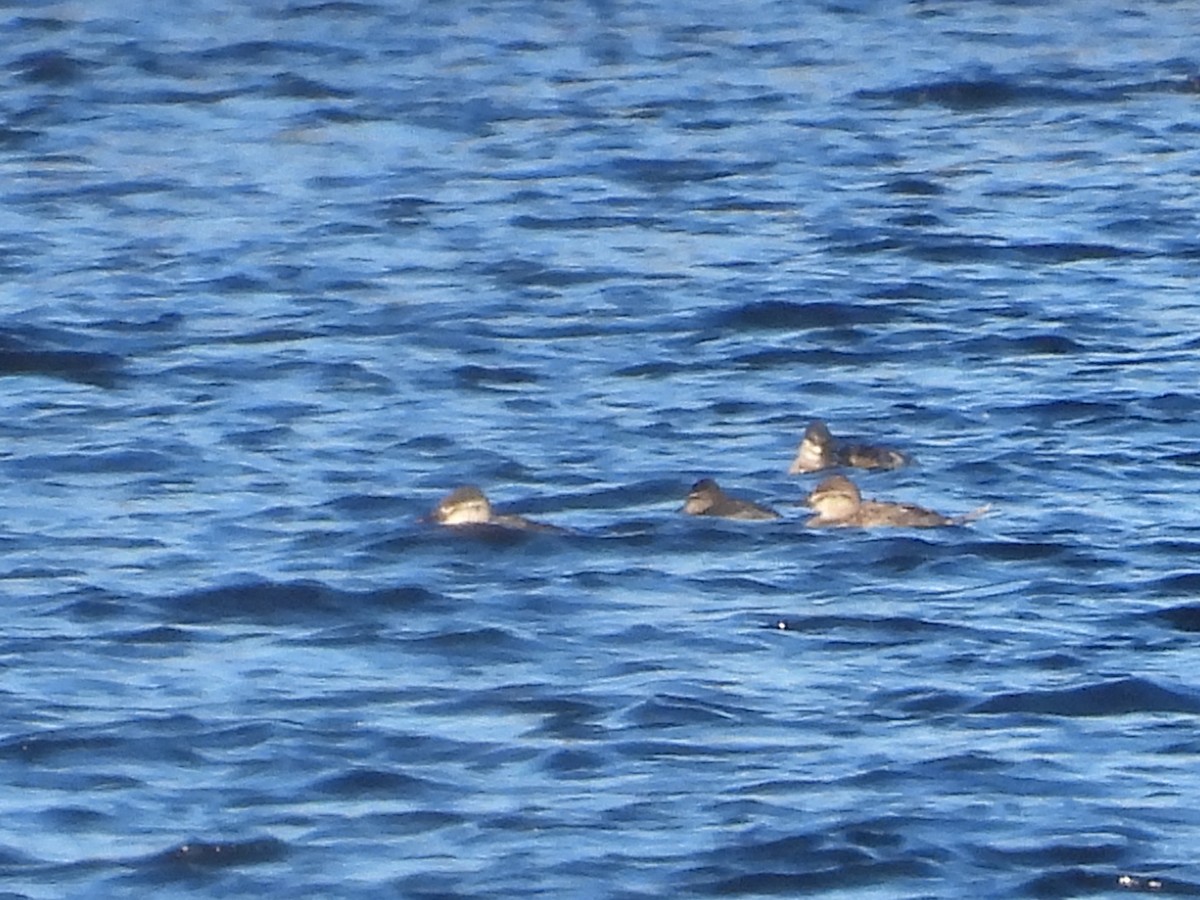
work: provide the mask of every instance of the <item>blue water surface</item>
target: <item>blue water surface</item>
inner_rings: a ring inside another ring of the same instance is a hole
[[[1200,508],[1200,300],[1200,65],[1194,4],[927,2],[372,2],[9,4],[0,19],[0,463],[3,732],[0,738],[0,897],[1051,897],[1200,894]],[[958,513],[991,503],[990,515],[965,527],[928,530],[805,530],[802,500],[817,478],[785,474],[805,424],[819,416],[837,433],[903,448],[915,466],[855,476],[865,493]],[[454,533],[421,520],[444,493],[478,483],[498,507],[569,528],[565,534]],[[704,476],[784,513],[776,522],[741,522],[680,516],[688,485]]]

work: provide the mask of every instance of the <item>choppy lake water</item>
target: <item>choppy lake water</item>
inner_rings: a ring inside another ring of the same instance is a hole
[[[376,3],[199,3],[180,7],[68,2],[9,6],[0,22],[0,376],[4,732],[0,739],[0,889],[5,897],[664,897],[668,896],[1039,897],[1200,893],[1200,574],[1198,321],[1200,80],[1194,4],[902,3]],[[910,451],[916,466],[856,476],[866,493],[958,513],[989,502],[993,513],[968,527],[922,531],[805,531],[800,500],[816,481],[785,472],[806,423]],[[500,507],[572,529],[567,535],[459,535],[419,521],[443,493],[472,481]],[[695,519],[677,512],[690,484],[704,475],[785,513],[772,523]]]

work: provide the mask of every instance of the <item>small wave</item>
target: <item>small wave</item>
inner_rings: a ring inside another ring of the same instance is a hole
[[[538,217],[527,215],[514,216],[510,223],[515,227],[533,231],[594,230],[616,228],[649,227],[655,224],[653,220],[649,220],[644,217],[614,216],[602,216],[598,215],[565,217]]]
[[[763,300],[744,304],[715,318],[713,325],[721,329],[742,330],[802,330],[822,328],[837,328],[856,325],[889,323],[905,319],[909,313],[897,306],[876,303],[864,304],[814,301],[810,302],[797,302],[777,300]]]
[[[479,389],[520,385],[537,384],[541,380],[534,371],[517,367],[489,367],[474,365],[465,365],[454,370],[455,377],[460,386],[470,389]]]
[[[1077,717],[1107,716],[1140,713],[1167,712],[1200,713],[1200,698],[1190,693],[1167,689],[1145,679],[1131,677],[1113,681],[1067,689],[1038,691],[1021,691],[997,695],[976,705],[970,711],[976,713],[996,714],[1003,713],[1025,713]]]
[[[758,894],[809,895],[819,891],[843,892],[872,885],[887,885],[910,878],[919,880],[935,878],[939,870],[929,863],[918,860],[871,862],[796,873],[763,872],[739,876],[714,883],[709,887],[712,893],[726,895]]]
[[[0,741],[0,759],[16,759],[25,763],[66,765],[71,758],[86,759],[116,753],[126,742],[122,739],[83,732],[63,730],[34,735],[21,735]]]
[[[1200,572],[1187,572],[1169,575],[1154,581],[1152,587],[1155,593],[1161,596],[1196,596],[1200,591]]]
[[[566,288],[609,280],[615,275],[612,271],[583,268],[569,268],[551,267],[532,261],[517,259],[510,259],[487,266],[483,270],[483,274],[508,287]]]
[[[386,607],[405,608],[422,604],[434,598],[434,594],[421,587],[401,587],[359,592],[334,589],[318,581],[277,582],[256,580],[224,586],[197,590],[163,598],[160,602],[179,622],[194,623],[234,620],[270,621],[303,619],[315,615],[341,614],[364,607]]]
[[[1030,105],[1101,100],[1105,95],[1052,85],[1026,84],[1003,78],[981,78],[977,79],[951,79],[914,85],[893,89],[857,91],[855,97],[862,100],[887,102],[903,106],[937,105],[961,112],[979,111],[1014,105]]]
[[[1155,618],[1164,621],[1171,627],[1181,631],[1190,632],[1200,632],[1200,604],[1188,605],[1157,611],[1151,614]],[[1194,590],[1187,593],[1195,594]]]
[[[158,626],[128,631],[116,637],[120,642],[130,644],[166,645],[190,643],[194,637],[189,631],[175,627],[167,626]]]
[[[937,184],[926,179],[911,177],[901,177],[890,180],[881,187],[885,193],[911,196],[935,196],[944,193],[944,188]]]
[[[1066,422],[1093,422],[1109,420],[1126,420],[1128,416],[1128,406],[1119,402],[1064,399],[1033,402],[1017,406],[1002,407],[995,412],[1003,414],[1017,413],[1042,424],[1052,424]]]
[[[430,224],[430,213],[436,206],[436,201],[418,196],[394,196],[376,202],[377,214],[387,225],[394,229],[404,229],[421,227]]]
[[[1017,243],[1004,245],[1002,253],[1013,261],[1052,265],[1090,260],[1106,260],[1137,255],[1134,251],[1107,244],[1076,242],[1035,242],[1031,243]]]
[[[1128,842],[1121,837],[1104,834],[1090,839],[1085,835],[1078,838],[1050,842],[1042,845],[1021,845],[1015,846],[987,845],[976,848],[976,854],[985,865],[1007,868],[1019,866],[1028,869],[1048,869],[1058,866],[1115,864],[1121,861],[1128,853]]]
[[[7,339],[0,339],[0,375],[35,375],[56,378],[98,387],[109,388],[116,386],[117,379],[123,366],[123,359],[113,354],[97,352],[38,349],[19,346]]]
[[[290,327],[272,327],[257,329],[230,336],[225,339],[230,345],[248,345],[253,346],[267,344],[281,344],[302,342],[312,340],[320,336],[317,332]]]
[[[194,54],[195,58],[206,63],[222,63],[258,65],[296,65],[300,59],[324,60],[330,63],[351,63],[362,55],[347,45],[337,45],[303,41],[252,40],[231,43],[204,49]]]
[[[1055,265],[1094,260],[1107,260],[1139,255],[1135,251],[1109,244],[1078,242],[1045,242],[1009,243],[993,239],[963,238],[937,239],[926,237],[904,246],[905,253],[921,261],[945,263],[984,262],[1003,264]]]
[[[971,543],[966,549],[977,557],[1002,561],[1019,561],[1050,560],[1076,550],[1070,544],[1045,541],[1004,540],[1006,541],[981,541]]]
[[[907,281],[887,284],[872,290],[867,291],[864,296],[872,300],[917,300],[950,301],[956,298],[957,294],[952,290],[946,287],[932,284],[924,281]]]
[[[396,772],[377,769],[357,768],[350,771],[324,778],[312,785],[312,791],[317,794],[343,799],[372,797],[407,798],[448,793],[449,788],[431,781]]]
[[[612,374],[618,377],[660,379],[665,378],[702,368],[700,365],[685,364],[677,361],[663,360],[648,362],[640,362],[617,369]]]
[[[944,227],[945,220],[935,215],[925,212],[901,212],[884,218],[886,223],[908,229],[930,229]]]
[[[334,88],[324,83],[289,72],[285,72],[275,75],[266,91],[268,96],[296,99],[350,99],[356,96],[353,92]]]
[[[1149,411],[1162,417],[1167,421],[1192,421],[1200,410],[1200,396],[1172,391],[1153,396],[1143,400],[1144,407]]]
[[[186,874],[197,868],[214,869],[251,865],[278,861],[286,855],[286,843],[274,838],[260,838],[243,841],[189,841],[151,857],[146,861],[152,866],[176,870],[180,874]]]
[[[122,475],[171,473],[180,470],[181,459],[168,453],[145,449],[128,449],[101,453],[74,453],[27,456],[15,461],[13,465],[15,469],[40,478],[64,475],[118,474]],[[152,538],[147,538],[147,546],[152,546],[156,541]]]
[[[550,753],[541,761],[541,767],[546,771],[563,777],[582,777],[601,776],[611,762],[607,756],[590,750],[575,748],[563,748]]]
[[[1040,334],[1017,337],[994,335],[981,337],[965,341],[958,345],[958,349],[967,353],[977,353],[993,357],[1067,355],[1085,352],[1088,348],[1074,340],[1063,335],[1047,334]]]
[[[933,859],[941,855],[937,849],[919,846],[906,837],[913,830],[914,820],[896,817],[850,823],[830,831],[813,831],[764,840],[741,841],[719,848],[713,855],[712,865],[700,870],[705,878],[703,889],[708,893],[727,895],[759,894],[806,895],[828,890],[844,892],[874,884],[887,884],[891,895],[909,895],[895,884],[908,879],[935,878],[939,870]]]
[[[185,106],[221,103],[248,92],[233,89],[204,91],[191,91],[168,89],[156,89],[139,92],[139,99],[146,104],[163,105],[176,105]]]
[[[687,159],[626,157],[613,160],[610,166],[612,173],[618,180],[645,188],[655,189],[670,188],[683,185],[711,181],[743,173],[699,159]]]
[[[404,836],[425,834],[445,828],[464,824],[470,821],[466,814],[442,810],[417,809],[412,811],[396,812],[384,812],[362,816],[362,820],[365,825],[378,826],[379,831],[394,835]]]
[[[897,354],[857,349],[846,350],[824,347],[803,349],[769,349],[738,355],[731,361],[738,367],[758,370],[782,369],[805,366],[820,370],[843,367],[859,368],[888,361]]]
[[[40,132],[27,129],[17,129],[0,127],[0,149],[7,150],[13,150],[23,148],[31,144],[40,136]]]
[[[85,79],[90,71],[98,68],[98,64],[57,50],[46,50],[25,55],[8,66],[17,72],[19,80],[30,83],[62,86],[74,84]]]
[[[959,626],[935,622],[904,616],[874,617],[834,615],[810,615],[776,620],[772,625],[776,630],[824,635],[852,633],[865,633],[878,636],[890,643],[900,640],[906,642],[927,635],[937,635],[964,630]]]
[[[464,629],[456,629],[448,622],[444,629],[432,634],[409,638],[404,643],[409,653],[425,652],[453,658],[471,659],[481,663],[518,662],[537,654],[537,644],[520,637],[515,633],[500,627],[488,626]]]
[[[730,710],[719,708],[714,705],[692,698],[668,695],[660,695],[642,702],[628,710],[625,717],[632,723],[639,727],[652,727],[656,728],[716,724],[734,725],[740,717]]]
[[[1068,868],[1044,872],[1031,879],[1024,887],[1029,896],[1041,898],[1072,898],[1092,894],[1109,896],[1116,891],[1171,896],[1200,896],[1200,884],[1186,881],[1149,875],[1114,872],[1097,872],[1081,868]]]
[[[963,695],[933,688],[909,689],[899,692],[879,694],[875,699],[882,707],[892,706],[905,715],[918,716],[936,715],[960,710],[967,705],[967,700]]]
[[[922,538],[904,535],[898,536],[883,534],[873,543],[878,552],[874,560],[881,568],[882,572],[902,575],[919,570],[934,564],[945,557],[958,558],[963,550],[959,544],[935,538]]]

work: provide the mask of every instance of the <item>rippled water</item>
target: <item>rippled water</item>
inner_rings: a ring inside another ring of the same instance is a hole
[[[121,3],[11,5],[0,25],[0,247],[4,662],[0,868],[4,896],[823,896],[1058,897],[1124,893],[1198,894],[1200,544],[1196,297],[1200,79],[1193,4],[1161,2],[1122,12],[1095,3],[706,4],[702,11],[658,3],[202,3],[129,13]],[[928,531],[805,531],[800,500],[816,479],[784,474],[806,422],[820,415],[839,433],[901,446],[919,465],[858,477],[865,492],[956,513],[990,502],[993,514],[969,527]],[[442,494],[464,481],[480,484],[498,506],[571,528],[567,535],[450,535],[419,520]],[[703,475],[785,512],[775,523],[695,519],[677,514],[689,484]]]

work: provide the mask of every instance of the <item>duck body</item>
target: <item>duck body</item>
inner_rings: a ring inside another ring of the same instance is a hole
[[[962,524],[986,512],[986,506],[962,516],[948,517],[916,505],[869,500],[864,501],[856,485],[845,476],[833,476],[822,481],[807,497],[806,504],[816,510],[816,514],[805,522],[807,527],[934,527]]]
[[[823,421],[815,419],[807,428],[796,455],[788,470],[789,474],[800,474],[820,471],[831,468],[848,467],[871,469],[894,469],[905,465],[909,460],[906,455],[890,448],[861,444],[841,444],[831,433]]]
[[[779,513],[769,507],[733,497],[725,493],[714,480],[706,478],[698,481],[693,485],[681,511],[690,515],[719,517],[744,520],[765,520],[779,518]]]
[[[468,485],[457,488],[441,500],[432,512],[430,518],[439,524],[451,527],[489,526],[517,530],[551,532],[564,532],[559,527],[534,521],[518,515],[495,513],[483,492],[477,486]]]

